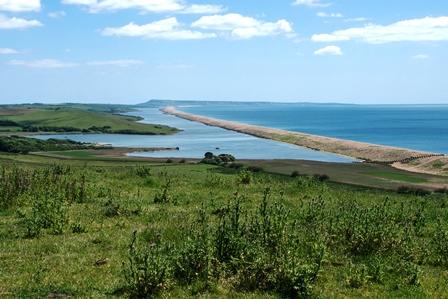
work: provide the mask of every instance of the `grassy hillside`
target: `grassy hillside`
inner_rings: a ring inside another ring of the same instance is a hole
[[[287,177],[260,172],[254,173],[210,165],[199,165],[132,162],[83,161],[69,160],[50,166],[55,161],[23,155],[23,161],[30,160],[38,163],[12,163],[2,160],[0,187],[0,288],[1,296],[20,297],[71,296],[96,298],[157,296],[163,298],[298,298],[303,297],[332,298],[444,298],[448,291],[448,196],[442,193],[423,196],[408,195],[323,182],[309,176]]]
[[[0,152],[15,153],[27,154],[31,152],[50,151],[63,151],[72,150],[93,149],[96,147],[92,144],[83,143],[70,140],[62,140],[56,139],[40,140],[32,138],[23,137],[17,136],[0,136]]]
[[[3,127],[11,132],[11,127],[22,131],[33,132],[51,131],[56,132],[91,132],[114,133],[141,134],[147,134],[149,135],[174,133],[178,130],[166,126],[149,124],[137,123],[137,117],[117,115],[101,112],[97,112],[73,108],[51,108],[41,109],[16,107],[0,108],[0,132]]]

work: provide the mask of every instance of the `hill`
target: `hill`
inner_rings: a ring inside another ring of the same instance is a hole
[[[177,129],[161,125],[139,123],[140,118],[131,116],[120,115],[97,111],[93,111],[84,109],[55,106],[44,106],[37,108],[34,106],[20,106],[6,106],[0,107],[0,132],[65,132],[101,133],[122,134],[162,135],[176,133]]]

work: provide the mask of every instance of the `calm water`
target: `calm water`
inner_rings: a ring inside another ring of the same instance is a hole
[[[131,114],[142,116],[145,120],[142,122],[165,124],[184,130],[176,135],[162,136],[153,136],[102,134],[92,134],[46,135],[36,136],[36,138],[46,139],[49,138],[66,138],[83,142],[94,142],[111,144],[115,146],[134,147],[179,147],[180,151],[165,151],[153,153],[133,153],[132,156],[156,157],[167,157],[202,158],[205,152],[210,151],[216,154],[225,153],[229,153],[241,159],[299,159],[314,160],[332,162],[344,162],[349,163],[355,161],[352,159],[328,153],[314,151],[292,145],[258,138],[196,123],[184,120],[171,116],[162,114],[158,109],[147,108]]]
[[[361,106],[357,105],[338,105],[326,104],[322,105],[310,104],[256,104],[220,105],[203,105],[184,107],[183,110],[193,113],[229,120],[239,121],[252,124],[303,132],[352,140],[403,147],[412,149],[443,153],[448,153],[448,105],[405,105],[386,105],[382,106],[376,105]]]

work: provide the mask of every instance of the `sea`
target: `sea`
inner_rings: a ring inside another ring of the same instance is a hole
[[[366,105],[287,103],[231,103],[196,102],[185,104],[175,102],[178,109],[190,113],[239,122],[319,135],[432,152],[448,154],[448,105]],[[167,136],[115,135],[110,134],[42,135],[37,138],[68,138],[76,141],[106,143],[114,146],[137,147],[179,147],[178,151],[143,152],[129,153],[129,156],[175,158],[202,158],[205,152],[222,153],[229,153],[240,159],[294,159],[346,163],[357,162],[352,158],[308,149],[289,144],[259,138],[181,119],[160,112],[160,107],[143,107],[129,114],[143,117],[142,122],[163,124],[182,129],[180,133]]]

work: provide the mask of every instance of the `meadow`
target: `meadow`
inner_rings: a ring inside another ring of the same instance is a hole
[[[138,117],[114,114],[110,112],[104,112],[98,108],[89,108],[90,106],[82,108],[73,108],[70,106],[28,106],[16,105],[14,106],[6,106],[0,107],[0,132],[10,133],[13,132],[25,132],[29,133],[44,132],[72,132],[95,133],[125,134],[159,135],[178,133],[177,129],[162,125],[140,123]],[[111,111],[115,111],[112,105]]]
[[[448,291],[448,196],[446,190],[421,194],[400,194],[396,192],[332,183],[323,176],[268,174],[256,168],[228,167],[179,161],[149,162],[131,161],[60,160],[34,156],[8,155],[19,159],[1,159],[0,184],[0,297],[61,297],[208,298],[445,298]]]

